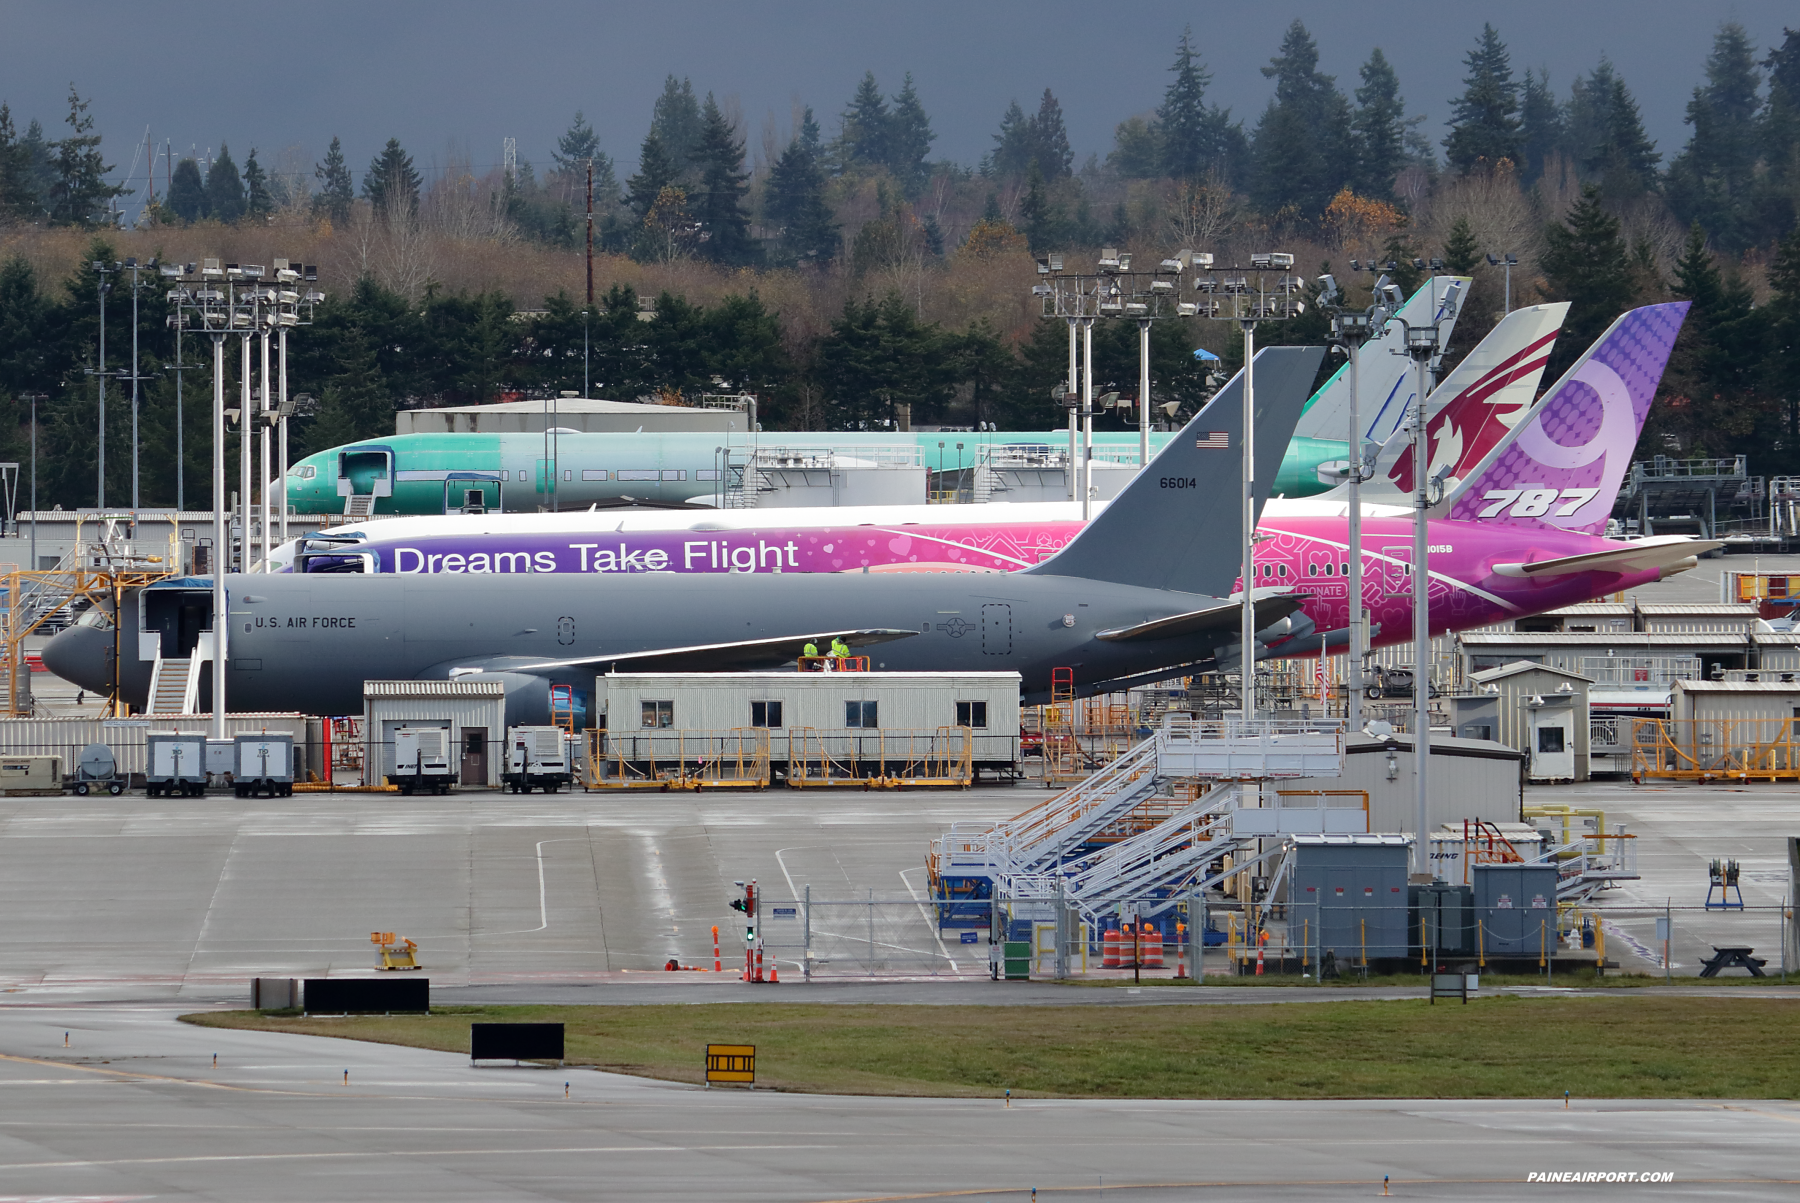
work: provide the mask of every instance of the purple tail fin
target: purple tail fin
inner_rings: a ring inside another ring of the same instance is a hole
[[[1495,447],[1447,502],[1449,518],[1492,524],[1553,528],[1595,535],[1602,534],[1689,304],[1684,302],[1647,306],[1622,314],[1505,440]]]

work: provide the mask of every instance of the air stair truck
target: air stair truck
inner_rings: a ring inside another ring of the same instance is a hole
[[[205,759],[206,737],[204,733],[149,732],[145,735],[147,755],[146,796],[171,796],[196,797],[205,794],[207,778]]]
[[[455,776],[449,759],[449,739],[447,730],[439,727],[398,728],[394,733],[394,770],[388,779],[404,794],[428,791],[439,794],[448,794]]]
[[[573,778],[566,733],[557,726],[515,726],[508,730],[507,755],[502,779],[510,793],[528,793],[539,786],[550,794],[572,784]]]
[[[269,796],[291,796],[293,791],[293,737],[290,733],[237,734],[234,739],[233,774],[234,793],[239,797],[248,797],[264,791]]]

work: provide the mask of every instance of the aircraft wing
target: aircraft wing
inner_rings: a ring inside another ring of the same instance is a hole
[[[1124,642],[1176,638],[1213,631],[1238,632],[1241,621],[1241,602],[1231,601],[1210,607],[1097,633],[1095,638],[1111,642]],[[1308,595],[1287,594],[1258,598],[1254,601],[1256,630],[1261,630],[1301,609]]]
[[[673,672],[745,671],[778,667],[797,659],[809,641],[823,648],[834,638],[841,638],[852,648],[871,646],[919,634],[913,630],[885,629],[863,629],[813,632],[771,638],[617,653],[604,653],[547,661],[506,665],[506,671],[533,673],[554,669],[620,665],[633,671]]]
[[[1496,575],[1521,579],[1544,579],[1591,571],[1632,572],[1679,565],[1682,561],[1722,546],[1720,541],[1692,539],[1683,535],[1641,540],[1612,550],[1528,562],[1496,564],[1493,570]]]

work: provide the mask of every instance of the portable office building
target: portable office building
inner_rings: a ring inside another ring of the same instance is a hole
[[[597,678],[596,695],[604,707],[604,725],[610,737],[663,729],[720,732],[741,728],[768,729],[772,762],[787,762],[790,742],[811,736],[934,734],[939,728],[969,728],[974,768],[1008,772],[1017,767],[1020,729],[1019,674],[1015,672],[932,673],[928,672],[744,672],[673,674],[611,674]]]
[[[1428,781],[1428,830],[1469,820],[1509,822],[1518,820],[1522,801],[1519,752],[1496,742],[1433,734],[1430,748],[1431,766]],[[1279,782],[1279,790],[1368,791],[1370,832],[1413,832],[1417,822],[1412,736],[1400,732],[1380,738],[1360,733],[1347,738],[1341,776],[1302,778]]]
[[[1589,677],[1569,670],[1527,661],[1517,661],[1470,674],[1474,703],[1456,699],[1458,734],[1492,738],[1525,754],[1528,781],[1587,781],[1590,772]],[[1480,711],[1483,699],[1493,702],[1491,710]]]

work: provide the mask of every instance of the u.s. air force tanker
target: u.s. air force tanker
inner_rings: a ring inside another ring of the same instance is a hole
[[[508,723],[547,720],[551,686],[569,686],[584,709],[595,675],[612,669],[701,671],[774,667],[793,662],[806,643],[842,636],[887,670],[1017,670],[1026,696],[1048,695],[1052,668],[1070,666],[1083,690],[1214,655],[1237,642],[1239,607],[1227,600],[1238,559],[1242,397],[1240,373],[1055,559],[1013,575],[919,574],[900,578],[847,573],[694,577],[665,573],[558,575],[256,574],[227,578],[227,709],[343,714],[359,710],[364,679],[440,679],[482,672],[506,684]],[[146,588],[125,611],[139,658],[122,657],[119,691],[137,705],[147,696],[154,656],[190,656],[211,621],[211,582],[182,579]],[[1324,351],[1317,348],[1270,348],[1258,353],[1256,372],[1256,501],[1260,506]],[[106,689],[116,634],[98,621],[64,630],[44,650],[46,668],[87,688]],[[1301,601],[1272,595],[1257,602],[1257,627],[1273,639]]]
[[[1044,696],[1051,667],[1071,666],[1082,691],[1237,662],[1235,463],[1220,447],[1238,443],[1240,397],[1235,380],[1108,509],[1056,556],[1013,575],[739,575],[687,581],[672,573],[513,576],[491,573],[438,576],[284,574],[231,577],[231,709],[302,708],[331,714],[356,708],[364,677],[444,677],[474,672],[493,674],[509,688],[509,722],[542,718],[551,685],[567,685],[583,706],[592,676],[613,666],[649,671],[747,668],[786,664],[806,641],[843,634],[891,669],[1015,668],[1030,699]],[[1677,572],[1709,545],[1674,539],[1624,544],[1598,539],[1686,307],[1663,304],[1625,314],[1575,366],[1528,421],[1494,447],[1444,505],[1453,517],[1432,525],[1429,593],[1433,633],[1547,609]],[[1256,657],[1306,655],[1341,644],[1348,613],[1346,548],[1340,531],[1282,519],[1263,523]],[[1385,643],[1407,628],[1408,523],[1376,521],[1368,532],[1368,590]],[[137,607],[139,628],[170,656],[186,652],[211,597],[197,581],[152,586]],[[1295,349],[1270,349],[1258,357],[1258,432],[1283,431],[1303,387],[1308,364]],[[44,652],[47,667],[90,688],[106,689],[113,637],[101,620],[59,635]],[[128,699],[145,695],[151,665],[128,660],[122,689]],[[1273,457],[1259,448],[1259,480]]]
[[[1068,449],[1067,430],[969,433],[950,440],[941,432],[697,432],[593,433],[459,433],[395,435],[351,443],[308,456],[290,468],[286,483],[287,503],[301,514],[445,514],[475,508],[510,512],[573,508],[626,499],[665,503],[723,501],[758,452],[799,460],[829,452],[855,460],[883,447],[920,455],[924,467],[936,471],[969,466],[996,447],[1029,461]],[[1318,469],[1347,456],[1349,374],[1341,370],[1314,395],[1271,478],[1272,494],[1298,498],[1325,491]],[[1360,355],[1356,386],[1361,424],[1369,441],[1382,444],[1397,428],[1412,399],[1413,377],[1405,356],[1386,353],[1404,342],[1404,326],[1395,322],[1372,338]],[[1447,344],[1467,277],[1432,277],[1402,306],[1397,315],[1414,328],[1434,323]],[[1094,432],[1097,454],[1126,453],[1138,447],[1137,431]],[[1161,431],[1150,436],[1153,453],[1173,436]]]

